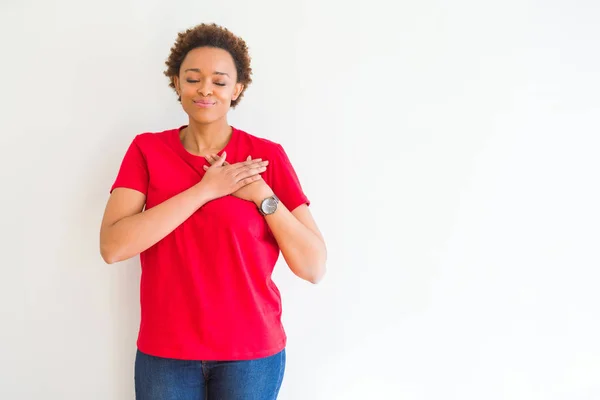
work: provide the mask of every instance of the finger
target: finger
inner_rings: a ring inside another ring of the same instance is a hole
[[[269,163],[268,161],[263,161],[259,163],[254,163],[247,165],[237,166],[230,170],[230,172],[234,177],[238,177],[241,174],[251,174],[256,172],[261,173],[265,171]]]
[[[243,170],[234,174],[234,178],[241,180],[251,176],[257,175],[261,173],[266,171],[266,167],[262,166],[263,167],[258,167],[246,169]]]
[[[209,156],[212,161],[210,162],[212,163],[216,162],[219,158],[218,155],[214,154],[211,154],[207,156],[208,158]],[[226,160],[223,164],[223,166],[232,165],[228,162]]]
[[[256,159],[249,161],[245,161],[233,164],[232,171],[233,172],[239,172],[239,170],[247,168],[255,167],[261,165],[263,163],[262,159]]]
[[[262,162],[262,159],[250,159],[252,160],[247,160],[239,163],[239,164],[241,167],[245,166],[249,166],[254,165],[258,163]]]
[[[251,160],[251,156],[249,155],[246,160],[246,161],[250,161]]]
[[[268,160],[264,160],[261,158],[256,158],[258,159],[254,159],[247,161],[245,161],[240,163],[242,167],[254,167],[258,165],[264,165],[268,164]]]
[[[208,166],[204,165],[203,168],[206,172],[209,168]]]
[[[218,157],[217,161],[212,165],[214,166],[221,166],[225,163],[227,154],[228,153],[224,152],[223,153],[221,157]]]
[[[215,156],[212,154],[208,154],[210,155],[206,155],[205,158],[211,165],[216,161]]]
[[[238,173],[244,170],[246,170],[254,168],[261,168],[266,167],[269,165],[269,161],[268,160],[264,160],[266,161],[254,162],[254,161],[248,164],[244,165],[236,171]]]

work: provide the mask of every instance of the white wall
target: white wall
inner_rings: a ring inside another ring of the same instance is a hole
[[[330,257],[328,275],[323,283],[314,287],[295,278],[281,263],[275,275],[283,295],[285,322],[289,336],[288,367],[280,399],[567,400],[600,399],[599,187],[600,72],[600,7],[596,1],[478,1],[472,0],[404,2],[292,1],[78,1],[4,0],[1,5],[0,42],[2,52],[0,140],[1,166],[0,399],[133,399],[133,357],[138,324],[138,259],[106,267],[98,253],[98,230],[108,193],[127,145],[136,133],[172,128],[187,122],[161,71],[177,32],[201,22],[219,22],[246,39],[253,55],[254,81],[230,123],[284,144],[313,203],[312,210],[327,239]]]

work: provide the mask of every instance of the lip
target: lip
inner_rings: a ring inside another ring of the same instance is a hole
[[[194,101],[194,103],[197,107],[202,108],[209,108],[215,105],[216,103],[211,101],[205,100],[201,100],[197,101]]]

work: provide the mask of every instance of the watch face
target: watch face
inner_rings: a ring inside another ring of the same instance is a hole
[[[278,202],[277,199],[271,197],[266,199],[265,199],[263,203],[262,204],[262,211],[266,214],[271,214],[275,212],[276,211]]]

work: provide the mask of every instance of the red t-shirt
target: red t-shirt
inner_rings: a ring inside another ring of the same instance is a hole
[[[280,294],[271,277],[280,249],[266,222],[254,203],[230,195],[206,203],[171,233],[141,254],[141,321],[137,344],[140,351],[160,357],[201,360],[238,360],[265,357],[275,354],[285,348],[286,336],[280,318],[282,313]],[[205,172],[202,167],[209,164],[204,158],[193,155],[184,148],[179,138],[182,127],[158,133],[146,133],[136,136],[125,155],[116,180],[111,189],[122,187],[134,189],[146,195],[146,210],[199,183]],[[224,150],[230,163],[243,161],[249,156],[270,161],[263,178],[290,211],[303,204],[309,204],[294,170],[282,146],[233,128],[231,138]]]

